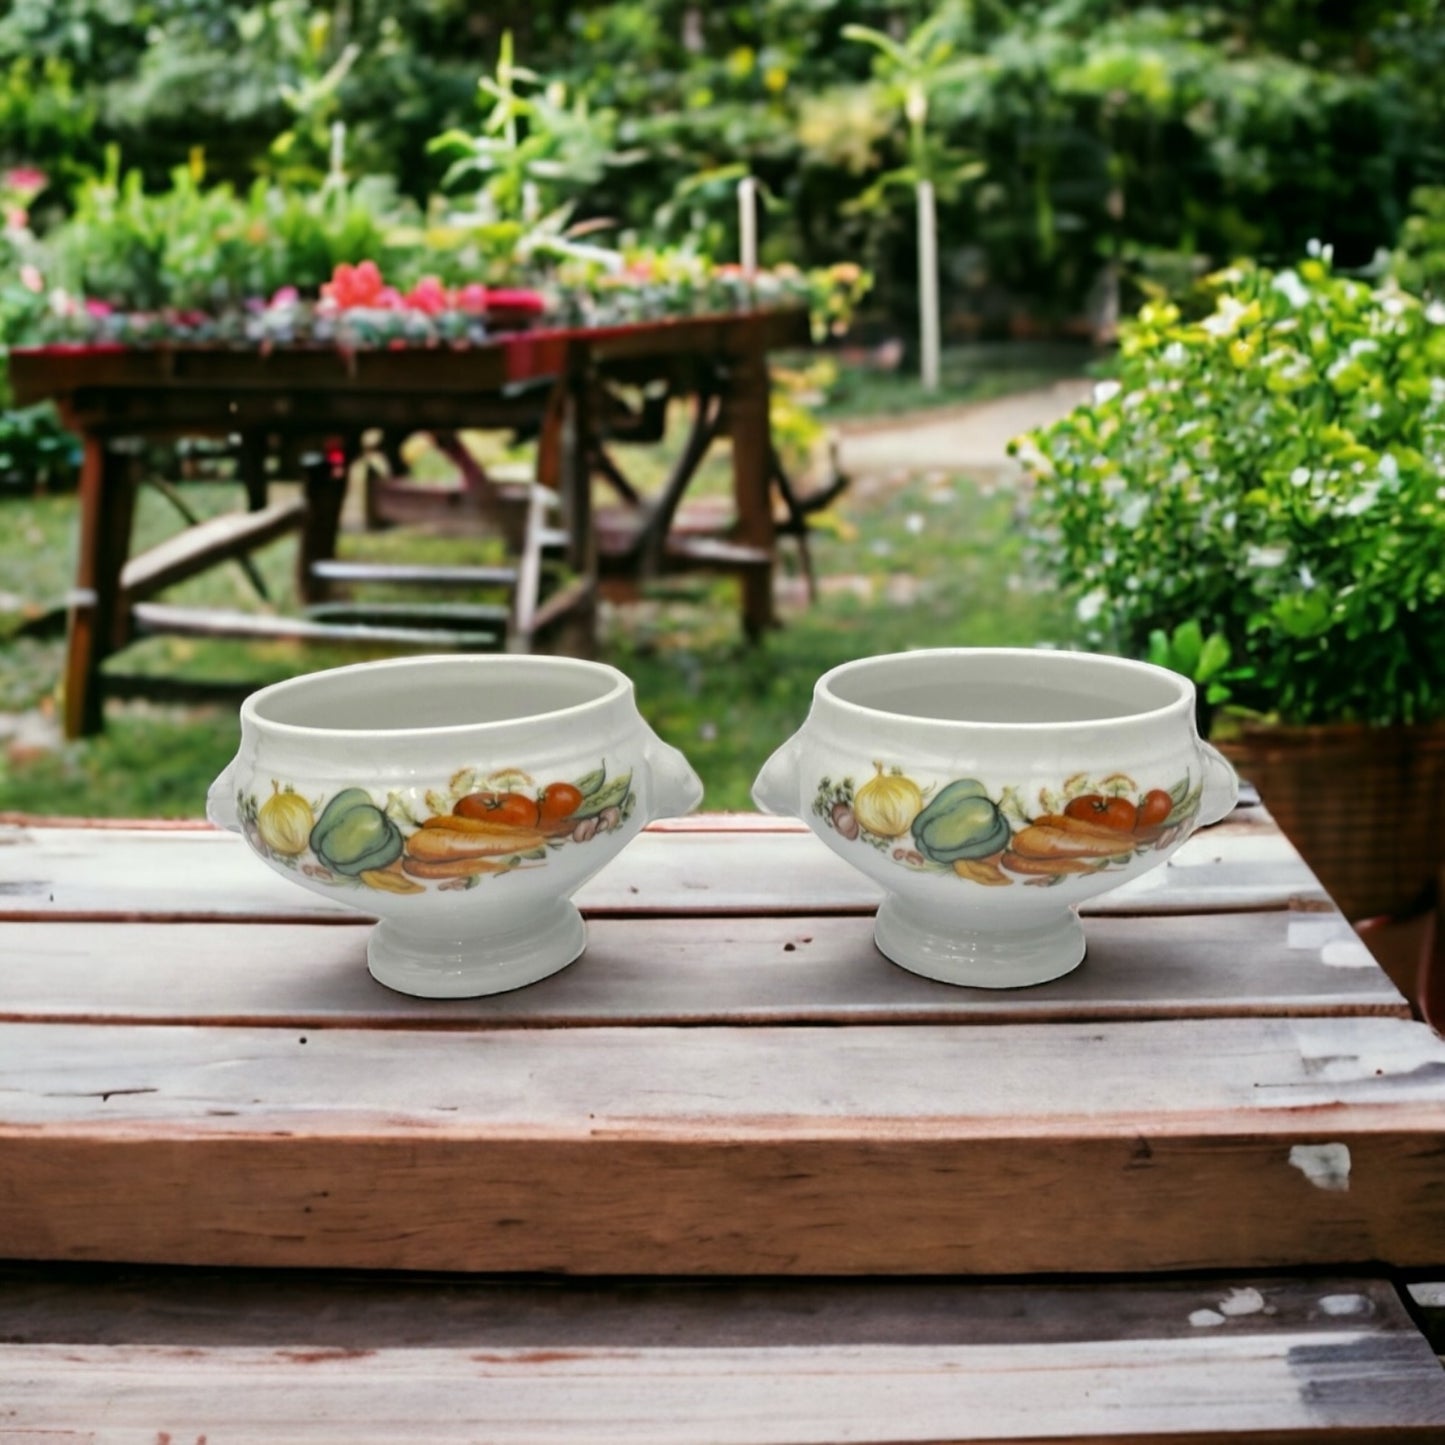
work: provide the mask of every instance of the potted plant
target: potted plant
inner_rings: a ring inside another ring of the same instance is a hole
[[[1170,302],[1148,304],[1123,334],[1116,378],[1100,387],[1093,402],[1015,446],[1034,476],[1030,505],[1034,530],[1056,576],[1074,590],[1084,643],[1173,663],[1205,685],[1205,720],[1351,918],[1407,912],[1426,901],[1445,857],[1445,552],[1445,305],[1420,301],[1389,280],[1374,284],[1340,275],[1317,246],[1306,261],[1281,273],[1241,264],[1210,278],[1208,308],[1194,320]]]

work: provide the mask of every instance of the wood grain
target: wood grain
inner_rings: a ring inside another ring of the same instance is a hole
[[[0,827],[0,919],[77,918],[225,918],[353,921],[364,913],[306,890],[261,865],[237,836],[218,832],[36,828]],[[694,829],[663,828],[646,830],[576,896],[578,904],[591,916],[618,916],[873,913],[882,894],[875,885],[804,830],[761,827],[754,833],[731,827],[725,848],[702,816]],[[1255,809],[1253,814],[1204,831],[1188,842],[1166,865],[1085,905],[1085,914],[1191,914],[1286,907],[1299,901],[1328,906],[1323,890],[1288,841]]]
[[[1339,914],[1277,911],[1214,915],[1206,929],[1189,917],[1089,918],[1085,924],[1089,953],[1082,968],[1046,987],[1001,991],[960,988],[924,980],[889,963],[875,948],[870,916],[642,918],[593,918],[583,958],[542,985],[486,999],[433,1001],[404,997],[376,984],[365,968],[368,925],[177,923],[0,923],[0,1019],[32,1019],[449,1028],[582,1027],[622,1023],[684,1024],[989,1022],[1349,1013],[1409,1016],[1408,1006]]]
[[[218,1310],[172,1284],[132,1286],[125,1317],[108,1316],[105,1286],[78,1284],[43,1295],[41,1329],[0,1281],[0,1439],[25,1438],[19,1431],[96,1430],[105,1440],[285,1439],[346,1442],[426,1440],[712,1442],[1089,1440],[1127,1442],[1436,1440],[1445,1421],[1445,1376],[1386,1284],[1375,1279],[1258,1280],[1063,1288],[900,1287],[508,1289],[451,1285],[339,1289],[304,1278],[298,1290],[271,1279],[263,1297],[241,1277]]]
[[[620,1029],[413,1034],[403,1031],[164,1028],[16,1024],[0,1027],[0,1250],[8,1257],[573,1273],[970,1274],[1244,1268],[1381,1260],[1400,1267],[1428,1266],[1440,1253],[1440,1139],[1445,1131],[1445,1043],[1424,1026],[1394,1019],[1343,1018],[991,1027]]]

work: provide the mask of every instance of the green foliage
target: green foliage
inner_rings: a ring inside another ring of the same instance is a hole
[[[719,258],[737,254],[736,211],[725,175],[741,166],[776,197],[763,226],[763,259],[810,266],[851,258],[880,276],[877,301],[905,320],[915,279],[910,181],[928,173],[939,187],[944,276],[954,310],[1005,311],[1018,299],[1034,310],[1076,314],[1105,268],[1133,294],[1248,253],[1277,265],[1320,236],[1353,265],[1392,243],[1415,186],[1445,183],[1445,30],[1439,0],[1326,6],[1317,0],[1200,0],[1166,5],[1153,0],[764,0],[748,6],[706,6],[690,0],[494,0],[393,0],[388,5],[292,0],[13,0],[0,16],[0,159],[35,162],[68,187],[114,143],[154,190],[199,147],[210,174],[244,191],[258,171],[291,187],[316,188],[332,170],[332,125],[344,123],[347,173],[390,175],[421,206],[459,158],[477,169],[453,181],[482,186],[502,223],[520,224],[523,190],[532,185],[541,214],[567,205],[570,224],[607,220],[626,233],[687,239]],[[479,74],[503,92],[483,94],[490,116],[477,132],[474,104]]]
[[[121,172],[118,154],[112,149],[104,172],[79,188],[73,217],[49,239],[56,278],[75,293],[96,297],[117,308],[146,312],[164,309],[216,311],[270,295],[284,285],[313,289],[330,276],[337,262],[392,259],[391,225],[403,215],[390,182],[366,178],[350,186],[336,179],[311,192],[285,190],[258,180],[242,195],[227,183],[206,186],[201,156],[173,172],[168,190],[146,191],[140,171]]]
[[[889,183],[901,183],[911,186],[921,181],[946,182],[940,188],[945,198],[955,191],[959,182],[979,176],[985,167],[949,153],[929,126],[930,113],[938,100],[950,90],[982,75],[982,65],[977,58],[958,55],[955,32],[966,25],[972,9],[957,0],[949,0],[901,41],[868,25],[849,24],[843,28],[843,38],[865,45],[875,51],[873,65],[885,107],[900,110],[907,129],[907,165],[898,171],[885,173],[858,201],[863,207],[879,203]]]
[[[0,163],[30,163],[41,157],[52,180],[75,181],[85,173],[85,159],[91,148],[90,135],[95,119],[94,97],[76,93],[71,65],[55,57],[40,59],[25,54],[0,64]]]
[[[628,160],[613,149],[618,117],[608,109],[594,109],[582,93],[570,95],[564,82],[544,83],[538,74],[514,62],[511,33],[504,34],[495,74],[480,77],[480,101],[487,110],[479,134],[453,129],[435,139],[432,149],[455,157],[443,178],[443,187],[477,179],[495,217],[530,225],[570,202],[579,192],[602,181],[609,168]]]
[[[1192,680],[1202,692],[1206,704],[1211,706],[1226,702],[1231,695],[1226,680],[1232,649],[1223,634],[1216,632],[1206,637],[1198,620],[1192,618],[1180,624],[1170,633],[1161,628],[1153,629],[1149,635],[1146,660],[1157,666],[1168,668]]]
[[[6,349],[14,339],[33,332],[46,307],[45,280],[38,264],[43,255],[29,224],[28,207],[49,186],[49,177],[37,171],[14,168],[0,173],[0,319],[0,490],[31,489],[69,482],[78,460],[75,440],[60,428],[53,406],[46,404],[11,410]]]
[[[1293,723],[1418,721],[1445,714],[1445,512],[1441,484],[1445,445],[1445,313],[1388,283],[1375,288],[1337,273],[1324,253],[1282,272],[1240,265],[1217,276],[1215,309],[1200,321],[1186,321],[1171,304],[1150,304],[1124,335],[1117,380],[1103,385],[1095,402],[1032,436],[1022,450],[1037,474],[1032,509],[1041,556],[1078,598],[1077,616],[1086,642],[1135,654],[1199,643],[1187,670],[1228,681],[1237,704]]]
[[[1411,197],[1412,211],[1402,226],[1398,246],[1393,259],[1393,270],[1403,287],[1416,293],[1445,298],[1445,186],[1418,188]]]

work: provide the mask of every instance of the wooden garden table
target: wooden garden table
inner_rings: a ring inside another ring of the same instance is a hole
[[[83,443],[79,538],[65,671],[63,720],[68,737],[93,733],[102,727],[103,664],[141,632],[196,631],[231,635],[340,637],[340,628],[235,614],[219,616],[149,601],[158,591],[293,530],[301,533],[297,586],[304,602],[322,600],[331,579],[354,580],[359,567],[332,563],[348,463],[365,433],[541,425],[544,480],[560,494],[561,528],[553,528],[579,585],[550,608],[592,608],[599,562],[588,485],[600,422],[589,403],[596,378],[666,378],[682,389],[704,392],[715,409],[707,436],[726,435],[730,445],[736,523],[733,541],[702,560],[741,577],[743,623],[754,636],[771,624],[775,528],[770,490],[778,474],[769,430],[767,353],[810,343],[807,314],[790,309],[663,320],[619,326],[509,333],[467,348],[337,350],[333,347],[63,346],[13,349],[9,355],[10,384],[22,405],[51,398]],[[180,436],[239,436],[254,510],[213,520],[136,558],[130,552],[139,441]],[[313,445],[301,499],[264,506],[263,453],[269,436]],[[452,574],[535,589],[540,562],[525,554],[513,568],[446,569]],[[453,646],[456,640],[418,628],[367,628],[358,640]],[[522,600],[524,648],[548,604],[531,595]]]
[[[1085,965],[1063,981],[1010,994],[954,989],[895,969],[871,945],[872,886],[795,825],[748,816],[706,815],[649,829],[581,894],[591,938],[583,959],[542,985],[490,1000],[429,1003],[388,993],[365,972],[365,922],[269,873],[235,837],[198,826],[8,823],[0,837],[0,1259],[0,1441],[627,1441],[820,1441],[1437,1442],[1445,1438],[1445,1379],[1428,1340],[1445,1299],[1445,1042],[1418,1021],[1262,809],[1252,804],[1190,841],[1168,866],[1092,904]]]

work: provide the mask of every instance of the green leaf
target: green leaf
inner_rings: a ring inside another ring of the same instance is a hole
[[[1231,649],[1228,641],[1223,634],[1215,632],[1205,639],[1194,676],[1196,682],[1205,683],[1216,677],[1228,664],[1231,656]]]
[[[1191,619],[1177,626],[1171,639],[1172,665],[1176,671],[1191,679],[1196,677],[1203,648],[1202,629],[1197,619]]]
[[[601,788],[606,779],[605,765],[577,780],[575,785],[585,798],[596,794]]]
[[[843,38],[868,45],[890,59],[899,69],[910,69],[914,63],[913,58],[904,47],[887,34],[872,27],[856,23],[845,25],[841,32]]]

